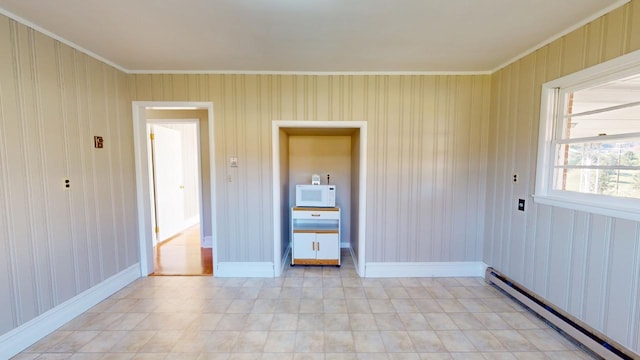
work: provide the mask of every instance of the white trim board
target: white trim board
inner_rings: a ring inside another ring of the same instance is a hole
[[[73,319],[123,288],[140,277],[140,268],[138,263],[128,268],[44,313],[22,325],[0,336],[0,358],[7,359],[14,356]]]
[[[268,262],[222,262],[216,264],[214,274],[218,277],[249,277],[270,278],[274,277],[274,263]]]
[[[289,244],[286,249],[284,255],[281,260],[280,269],[279,275],[280,273],[281,275],[284,271],[286,266],[291,264],[291,261],[290,256],[292,255],[291,251],[292,249],[291,244]],[[274,275],[275,277],[275,272]]]
[[[488,265],[482,262],[400,262],[378,263],[367,262],[366,267],[365,277],[378,278],[403,277],[483,277],[486,269]]]

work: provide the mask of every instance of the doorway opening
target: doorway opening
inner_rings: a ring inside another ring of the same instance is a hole
[[[147,110],[147,149],[150,156],[149,166],[150,192],[153,198],[152,217],[154,265],[153,275],[209,275],[213,274],[211,246],[205,242],[205,229],[202,225],[200,208],[202,203],[201,195],[200,128],[198,119],[163,119],[166,117],[199,115],[197,110],[176,111],[172,110]],[[200,110],[201,115],[207,115]]]
[[[365,121],[272,121],[273,182],[274,250],[274,276],[280,276],[287,262],[291,247],[290,213],[292,205],[295,201],[292,189],[293,182],[305,181],[309,169],[297,165],[295,157],[309,151],[314,147],[327,145],[333,148],[348,148],[347,153],[336,154],[343,160],[334,159],[333,163],[343,162],[347,164],[347,169],[338,170],[345,182],[339,186],[343,189],[343,206],[347,205],[345,211],[341,216],[341,223],[348,225],[350,236],[341,236],[341,246],[348,248],[355,263],[356,269],[360,276],[365,276],[366,185],[367,134]],[[321,170],[323,161],[314,162],[314,169]],[[328,153],[320,156],[336,156]],[[337,180],[333,177],[332,184]]]
[[[213,265],[217,263],[215,228],[215,180],[213,162],[214,156],[213,103],[191,102],[133,102],[134,142],[135,153],[141,275],[213,275]]]

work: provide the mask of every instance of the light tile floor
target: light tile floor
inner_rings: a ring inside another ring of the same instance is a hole
[[[406,278],[362,279],[357,276],[349,252],[343,252],[342,267],[297,266],[286,270],[282,277],[273,279],[193,277],[148,277],[136,281],[32,346],[13,359],[279,359],[374,360],[457,359],[590,359],[591,357],[519,305],[479,278]]]

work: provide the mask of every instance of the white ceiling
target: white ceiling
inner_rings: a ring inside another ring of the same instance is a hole
[[[488,72],[493,71],[555,37],[624,3],[629,0],[109,0],[0,0],[0,12],[29,25],[128,72],[348,72]]]

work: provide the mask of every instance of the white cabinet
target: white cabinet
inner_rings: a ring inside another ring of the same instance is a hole
[[[291,265],[301,264],[312,265],[333,265],[340,266],[340,208],[299,208],[297,207],[292,209],[292,223],[291,227],[292,231],[292,260]]]

